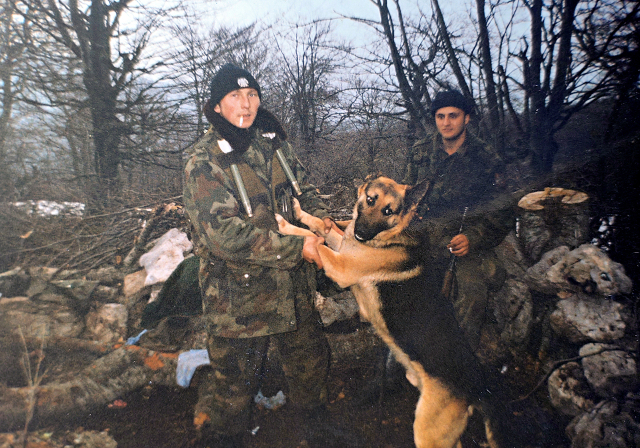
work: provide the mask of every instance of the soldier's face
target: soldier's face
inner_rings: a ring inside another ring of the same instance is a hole
[[[454,107],[444,107],[437,110],[435,116],[436,125],[439,132],[445,140],[455,140],[463,134],[469,121],[470,117],[461,109]]]
[[[253,123],[256,117],[257,112],[260,105],[260,99],[257,90],[252,88],[241,88],[230,92],[222,98],[219,104],[214,107],[214,111],[222,115],[227,121],[240,128],[249,128]]]

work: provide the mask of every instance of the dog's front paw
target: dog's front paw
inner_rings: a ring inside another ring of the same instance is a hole
[[[295,218],[299,221],[302,221],[303,213],[302,209],[298,200],[294,197],[293,199],[292,197],[292,204]]]
[[[290,224],[284,218],[284,217],[277,213],[274,215],[278,225],[278,229],[279,233],[283,234],[287,234],[287,228]]]

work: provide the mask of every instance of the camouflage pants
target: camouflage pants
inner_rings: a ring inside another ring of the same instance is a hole
[[[456,276],[455,293],[453,301],[456,317],[471,347],[475,351],[479,348],[482,331],[486,317],[489,295],[492,291],[497,291],[504,281],[506,274],[495,258],[486,253],[476,254],[471,254],[456,259]]]
[[[195,407],[194,425],[204,434],[212,432],[230,435],[238,434],[249,429],[251,422],[251,404],[260,387],[260,376],[270,342],[276,344],[282,360],[282,367],[289,387],[288,400],[294,405],[306,409],[311,409],[327,403],[327,379],[329,367],[329,345],[323,332],[319,315],[316,311],[306,321],[299,323],[297,331],[262,337],[235,339],[210,336],[208,340],[208,350],[212,368],[203,371],[204,378],[200,378],[198,392],[198,401]]]

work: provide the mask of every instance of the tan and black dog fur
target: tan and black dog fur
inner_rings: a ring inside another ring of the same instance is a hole
[[[319,246],[319,251],[325,273],[342,288],[350,287],[357,300],[361,315],[372,324],[377,333],[389,347],[396,359],[405,367],[407,378],[421,393],[416,407],[414,425],[414,439],[417,448],[458,447],[473,408],[481,408],[485,416],[485,426],[488,443],[492,448],[499,446],[494,437],[493,424],[487,416],[487,393],[479,364],[467,343],[455,318],[452,304],[440,294],[443,271],[431,269],[426,258],[428,241],[414,221],[417,205],[429,189],[427,183],[413,187],[399,184],[389,178],[379,177],[360,186],[352,219],[345,228],[344,236],[334,231],[325,236],[323,221],[303,212],[296,203],[296,217],[316,234],[324,237],[328,246]],[[281,234],[311,235],[308,230],[293,226],[277,215]]]

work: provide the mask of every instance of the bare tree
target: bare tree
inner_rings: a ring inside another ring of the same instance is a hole
[[[468,86],[468,81],[464,74],[458,57],[455,50],[441,9],[438,0],[432,0],[440,34],[447,57],[452,70],[458,84],[464,96],[471,99],[471,92]]]
[[[625,3],[623,9],[618,1],[581,2],[577,0],[552,1],[536,0],[516,2],[491,2],[490,17],[483,19],[484,0],[477,0],[481,57],[478,61],[479,72],[483,74],[486,108],[492,128],[498,119],[499,127],[494,133],[499,143],[501,129],[509,125],[505,117],[510,117],[517,139],[526,145],[535,173],[550,172],[559,148],[555,136],[579,112],[591,104],[613,94],[621,85],[612,67],[621,65],[627,68],[629,87],[638,80],[634,62],[637,57],[633,42],[637,32],[638,4]],[[525,19],[519,12],[524,9],[528,14],[529,30],[517,40],[513,38],[514,28]],[[494,44],[488,50],[483,40],[491,23],[494,28]],[[506,57],[492,51],[506,44]],[[492,85],[499,87],[496,91],[498,103],[493,98]],[[496,25],[506,19],[507,25],[502,30]],[[508,41],[520,42],[519,47],[509,46]],[[618,64],[610,64],[611,57],[617,59]],[[632,51],[619,51],[621,42],[623,47]],[[518,60],[518,68],[514,67],[513,60]],[[492,111],[498,106],[498,115]],[[495,77],[499,80],[495,83],[491,80]],[[468,49],[465,54],[472,55]]]
[[[616,133],[634,131],[634,126],[618,126],[624,106],[630,104],[638,97],[639,90],[638,83],[640,76],[640,2],[625,2],[621,4],[613,0],[600,2],[598,11],[593,8],[584,12],[576,26],[575,32],[577,43],[582,53],[589,56],[603,73],[608,73],[614,90],[614,101],[604,139],[607,144],[614,139]]]
[[[497,150],[501,152],[504,146],[504,124],[500,114],[498,100],[493,64],[493,60],[485,11],[486,0],[476,0],[480,46],[480,65],[484,78],[486,93],[487,112],[489,117],[489,122],[493,131],[492,143]]]
[[[550,28],[545,29],[543,19],[543,0],[534,0],[528,6],[531,17],[531,45],[529,54],[523,53],[522,58],[526,73],[525,88],[531,100],[530,114],[528,121],[528,139],[533,158],[534,169],[539,172],[549,172],[552,168],[553,159],[558,149],[553,137],[566,95],[566,85],[571,56],[571,43],[575,10],[579,0],[568,0],[560,3],[561,12],[554,8],[549,11],[552,19]],[[556,60],[544,58],[543,51],[543,30],[546,44],[550,46],[551,54],[557,54]],[[558,30],[558,12],[560,17]]]
[[[427,88],[426,80],[435,74],[433,70],[428,70],[428,64],[434,60],[436,43],[431,40],[432,45],[427,50],[427,57],[420,60],[415,59],[413,53],[414,49],[410,41],[408,28],[403,16],[398,0],[393,0],[395,4],[398,24],[395,25],[387,0],[372,0],[378,9],[380,16],[380,24],[384,36],[389,47],[390,57],[403,101],[403,105],[409,115],[408,130],[410,145],[429,121],[428,109],[431,100]],[[399,33],[399,37],[396,37],[396,29]]]
[[[339,185],[348,190],[349,198],[353,194],[352,187],[357,185],[370,174],[381,173],[399,180],[405,167],[406,147],[406,123],[388,112],[396,108],[397,99],[394,94],[378,89],[372,88],[361,80],[355,80],[351,90],[343,98],[344,120],[328,139],[323,139],[317,143],[315,150],[304,162],[309,168],[316,185]]]
[[[432,16],[422,11],[422,22],[437,22],[437,36],[428,28],[405,20],[398,0],[394,0],[395,10],[393,15],[386,0],[371,0],[380,13],[379,27],[389,46],[389,57],[395,72],[398,92],[410,123],[424,121],[424,107],[429,105],[429,90],[452,84],[450,78],[464,94],[477,100],[481,119],[486,116],[487,130],[484,134],[501,152],[505,146],[519,142],[528,149],[534,171],[538,173],[550,172],[559,147],[554,137],[578,111],[607,96],[634,88],[640,68],[637,59],[637,2],[625,3],[624,8],[618,8],[620,2],[608,1],[582,2],[578,0],[547,1],[541,0],[501,1],[476,0],[476,11],[464,23],[477,23],[477,29],[461,26],[453,33],[437,0],[432,0]],[[447,60],[447,70],[439,70],[428,64],[443,57]],[[419,35],[432,43],[429,52],[424,51]],[[507,128],[513,129],[510,142],[505,142],[504,133]],[[523,32],[524,22],[530,27]],[[409,134],[414,133],[410,125]]]
[[[0,192],[7,196],[12,189],[10,184],[13,177],[10,173],[8,160],[7,145],[7,138],[11,130],[10,124],[16,98],[23,86],[25,68],[23,64],[27,47],[31,38],[31,25],[28,20],[22,21],[16,20],[17,16],[16,4],[15,0],[2,0],[0,11],[0,98],[2,109],[0,116]]]
[[[297,140],[302,150],[310,154],[315,150],[318,139],[331,134],[344,118],[335,113],[339,110],[340,89],[334,82],[334,75],[339,69],[342,62],[338,59],[345,53],[336,51],[336,45],[331,39],[331,25],[326,23],[313,22],[306,25],[296,25],[289,31],[274,39],[280,59],[279,65],[275,67],[277,81],[271,86],[278,97],[273,99],[275,108],[288,127],[292,138]]]
[[[136,132],[135,126],[126,118],[126,114],[145,101],[148,85],[136,90],[132,88],[140,77],[151,72],[164,62],[158,59],[154,62],[147,60],[143,67],[143,52],[147,46],[152,31],[167,11],[155,10],[154,17],[132,29],[122,25],[122,19],[132,0],[120,0],[114,1],[96,0],[86,3],[80,3],[76,0],[42,2],[38,0],[23,0],[23,4],[29,8],[27,17],[35,22],[42,32],[59,44],[67,48],[70,53],[81,62],[80,69],[91,116],[95,171],[101,185],[105,192],[101,198],[107,198],[119,189],[118,170],[123,158],[122,144],[124,139]]]

